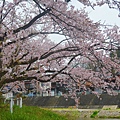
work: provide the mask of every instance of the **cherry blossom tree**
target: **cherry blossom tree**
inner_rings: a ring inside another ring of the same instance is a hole
[[[88,16],[84,9],[78,10],[74,9],[74,6],[68,6],[69,1],[57,0],[32,0],[28,1],[24,0],[2,0],[0,3],[1,8],[0,11],[0,88],[6,83],[27,80],[37,80],[43,82],[54,81],[52,82],[58,81],[62,84],[67,84],[67,89],[69,89],[69,93],[75,98],[76,91],[81,88],[85,90],[87,88],[92,89],[96,87],[102,89],[108,90],[108,92],[112,90],[115,86],[119,89],[119,78],[117,74],[120,70],[120,60],[116,51],[119,51],[120,45],[120,34],[118,25],[111,28],[104,27],[98,22],[94,23]],[[86,0],[78,0],[82,3],[93,7],[96,5],[101,5],[106,3],[111,6],[118,6],[119,2],[114,2],[106,0],[106,2],[102,0],[96,3],[92,4],[92,1]],[[49,35],[56,35],[64,37],[60,42],[55,44],[52,40],[51,41]],[[109,77],[115,78],[115,81],[106,81],[104,80]],[[110,55],[112,52],[112,56]]]
[[[90,6],[94,9],[95,6],[101,6],[106,4],[110,7],[108,8],[116,9],[120,11],[120,4],[119,0],[78,0],[79,2],[87,6]]]

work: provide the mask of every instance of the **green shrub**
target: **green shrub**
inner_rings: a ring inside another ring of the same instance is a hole
[[[95,118],[99,112],[100,111],[94,111],[92,115],[89,117],[94,118]]]

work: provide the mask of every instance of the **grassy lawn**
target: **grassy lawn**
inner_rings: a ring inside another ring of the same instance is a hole
[[[67,119],[65,115],[61,115],[53,112],[53,111],[45,109],[44,109],[37,107],[28,106],[24,106],[21,108],[17,107],[19,106],[14,106],[14,109],[12,114],[10,113],[9,106],[5,107],[1,107],[0,110],[0,120],[66,120],[70,119],[68,117]]]

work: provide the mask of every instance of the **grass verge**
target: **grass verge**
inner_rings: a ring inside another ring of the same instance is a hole
[[[0,120],[69,120],[66,118],[67,117],[53,112],[51,110],[47,110],[42,108],[29,106],[24,106],[21,108],[17,107],[19,106],[14,106],[14,109],[12,115],[10,112],[9,107],[1,108],[0,109]]]

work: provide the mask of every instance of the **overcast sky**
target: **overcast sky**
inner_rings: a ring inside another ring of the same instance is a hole
[[[119,11],[117,10],[111,9],[106,5],[105,5],[101,7],[95,7],[95,10],[93,10],[90,6],[89,8],[87,7],[86,11],[90,13],[89,14],[90,18],[96,22],[101,20],[101,23],[104,23],[108,25],[118,25],[120,28],[120,17],[118,17]],[[78,1],[76,0],[71,0],[71,2],[69,4],[75,5],[78,9],[82,7]]]
[[[117,10],[111,9],[106,5],[105,5],[101,7],[95,7],[95,10],[94,10],[90,7],[86,7],[86,11],[89,13],[89,17],[95,22],[101,21],[101,24],[105,23],[103,24],[108,25],[116,25],[120,27],[120,17],[118,17],[119,11]],[[77,9],[82,8],[82,5],[76,0],[71,0],[71,2],[69,2],[69,5],[73,5],[76,6]],[[57,43],[61,41],[63,38],[64,37],[59,36],[58,38],[58,35],[51,35],[52,40]]]

